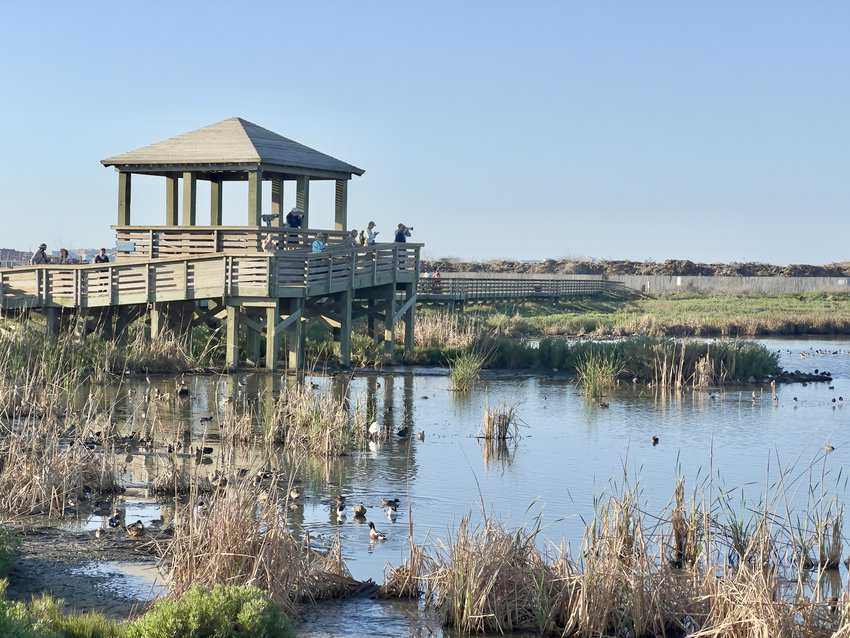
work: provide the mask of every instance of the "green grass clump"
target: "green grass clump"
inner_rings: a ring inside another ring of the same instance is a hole
[[[289,620],[264,592],[254,587],[246,586],[228,586],[218,585],[209,590],[199,587],[193,587],[177,599],[166,599],[159,601],[143,616],[129,625],[125,634],[127,638],[192,638],[204,636],[219,638],[287,638],[293,635]]]
[[[125,622],[111,620],[98,613],[65,613],[62,601],[46,595],[34,598],[29,604],[9,601],[5,598],[5,582],[0,580],[0,635],[4,638],[289,638],[294,635],[289,620],[264,592],[257,588],[248,586],[216,586],[211,589],[193,587],[178,598],[160,600],[147,612],[136,620]]]
[[[481,371],[487,360],[487,356],[481,352],[472,350],[463,353],[456,357],[451,363],[451,377],[453,388],[458,391],[467,391],[471,389],[479,377]]]
[[[617,377],[622,370],[622,365],[615,352],[603,351],[598,353],[591,351],[580,360],[576,367],[577,378],[584,391],[588,396],[597,397],[616,384]]]

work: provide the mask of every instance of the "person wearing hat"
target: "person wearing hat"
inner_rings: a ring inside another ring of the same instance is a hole
[[[51,263],[46,253],[47,245],[43,243],[39,245],[38,250],[34,252],[31,258],[30,265],[45,264]]]
[[[303,213],[298,209],[294,207],[289,212],[286,217],[286,222],[288,227],[293,229],[297,228],[301,228],[303,216]]]

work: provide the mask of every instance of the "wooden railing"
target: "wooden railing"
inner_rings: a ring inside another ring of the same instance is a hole
[[[415,283],[419,267],[420,244],[379,244],[369,247],[348,248],[332,247],[321,253],[311,253],[306,250],[280,251],[274,254],[256,252],[175,257],[122,263],[74,265],[38,265],[0,270],[0,308],[26,308],[47,306],[90,307],[237,296],[270,298],[312,296],[337,292],[350,288],[358,288],[395,283]]]
[[[132,250],[119,252],[119,260],[143,258],[147,259],[213,253],[228,253],[261,252],[266,236],[270,235],[284,250],[296,250],[306,248],[322,233],[328,234],[328,245],[341,244],[347,236],[347,231],[312,229],[291,229],[286,227],[206,226],[114,226],[117,242],[132,244]]]
[[[427,277],[419,279],[417,294],[424,300],[473,300],[527,298],[552,298],[596,294],[604,291],[623,290],[623,283],[597,279],[505,279],[483,278],[481,279]]]

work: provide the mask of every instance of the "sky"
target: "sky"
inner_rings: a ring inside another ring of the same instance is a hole
[[[76,248],[114,244],[118,176],[101,159],[236,115],[366,169],[349,187],[349,224],[359,229],[373,219],[387,236],[399,221],[414,227],[413,240],[426,243],[425,255],[478,259],[532,259],[572,257],[821,263],[850,259],[850,116],[850,2],[417,2],[261,2],[31,3],[0,1],[0,247],[30,249],[40,242]],[[164,179],[148,177],[133,182],[133,223],[164,223]],[[311,187],[311,226],[332,227],[333,196],[331,182]],[[244,185],[225,185],[224,224],[244,224],[247,202]],[[198,188],[199,219],[207,215],[208,186]]]

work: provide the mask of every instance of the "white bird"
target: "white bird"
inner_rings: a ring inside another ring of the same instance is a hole
[[[370,437],[376,437],[381,433],[381,428],[378,422],[374,421],[368,428],[368,432]]]

